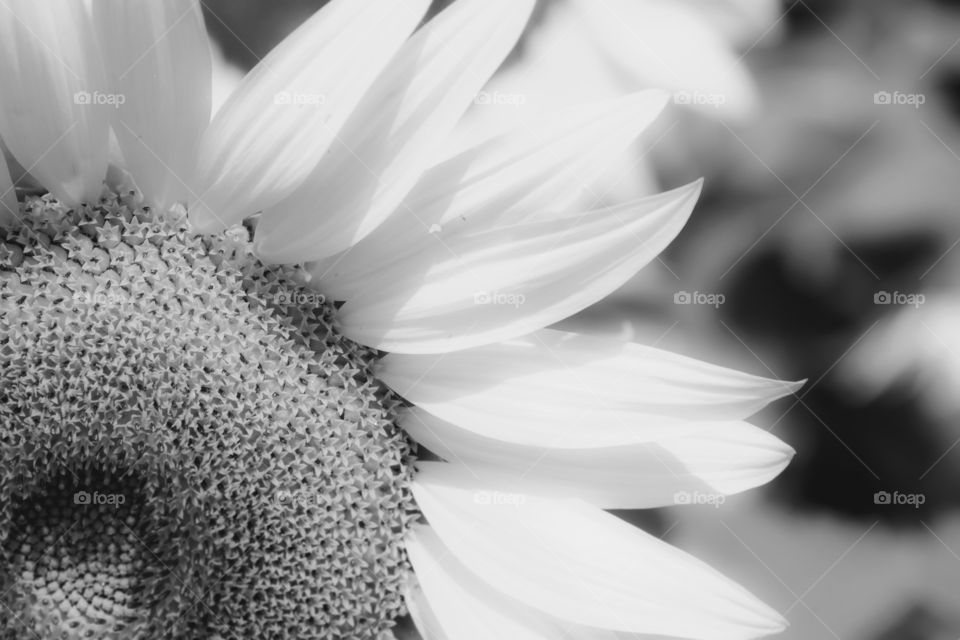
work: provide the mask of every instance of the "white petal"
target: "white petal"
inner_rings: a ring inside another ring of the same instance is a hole
[[[776,0],[693,0],[685,4],[695,11],[725,39],[735,47],[744,50],[750,50],[758,45],[762,47],[778,41],[783,34],[783,17],[782,3]]]
[[[620,509],[647,508],[694,502],[721,503],[720,497],[740,492],[769,482],[785,468],[794,454],[793,449],[764,430],[743,422],[684,423],[675,425],[655,440],[600,447],[555,447],[552,442],[564,436],[557,432],[539,445],[520,445],[467,431],[419,411],[404,412],[401,424],[412,438],[446,460],[467,466],[476,477],[504,491],[516,490],[557,497],[576,497],[602,508]],[[589,437],[590,428],[583,424],[583,437]]]
[[[0,226],[7,227],[15,227],[21,218],[20,209],[15,190],[6,160],[2,150],[0,150]]]
[[[41,3],[31,0],[8,0],[0,5],[0,86],[4,87],[0,101],[0,133],[13,156],[61,201],[69,204],[98,199],[107,167],[108,123],[113,106],[98,102],[106,95],[106,79],[93,28],[83,3],[72,0],[53,0]]]
[[[587,626],[633,632],[719,640],[755,638],[780,631],[786,625],[779,615],[733,582],[691,556],[609,514],[578,500],[554,500],[528,495],[506,495],[490,492],[452,464],[422,463],[413,487],[416,503],[445,545],[463,565],[490,587],[554,617]]]
[[[546,118],[537,126],[525,126],[481,143],[451,158],[428,171],[398,209],[375,231],[342,254],[328,259],[312,269],[325,293],[338,299],[346,299],[361,290],[381,271],[389,268],[405,257],[418,254],[434,232],[442,237],[519,222],[532,215],[566,210],[586,192],[612,159],[618,157],[661,111],[668,97],[662,91],[649,91],[615,100],[576,107]]]
[[[425,598],[436,620],[448,637],[460,640],[489,640],[493,638],[515,640],[556,640],[562,638],[575,638],[579,640],[616,640],[625,636],[613,631],[589,628],[562,622],[507,597],[486,585],[461,564],[442,543],[436,533],[424,526],[418,526],[411,532],[406,545],[410,560]]]
[[[410,402],[447,421],[481,435],[532,446],[602,447],[631,442],[646,442],[670,431],[670,423],[678,421],[740,420],[755,413],[771,401],[794,392],[801,384],[758,377],[643,345],[568,332],[545,329],[521,338],[447,354],[416,355],[390,354],[379,363],[377,377]]]
[[[124,99],[115,111],[112,125],[123,154],[126,166],[148,202],[164,211],[175,203],[187,202],[200,138],[209,121],[211,105],[211,56],[202,14],[196,0],[154,0],[148,3],[132,3],[127,0],[97,0],[93,6],[95,23],[100,33],[108,75],[114,87],[113,92]]]
[[[428,249],[395,267],[339,310],[344,333],[357,342],[387,351],[406,353],[437,353],[473,347],[523,335],[563,319],[596,302],[614,291],[663,250],[681,229],[694,206],[701,187],[700,182],[613,208],[545,221],[530,222],[483,232],[456,235],[448,239],[435,238]]]
[[[552,640],[553,636],[548,636],[542,624],[539,630],[535,627],[536,615],[530,616],[527,621],[522,618],[523,607],[490,589],[462,567],[441,544],[435,533],[424,528],[411,533],[406,544],[407,551],[418,581],[437,621],[448,637],[464,640],[472,639],[507,638],[514,640]]]
[[[426,11],[428,0],[335,0],[324,7],[280,44],[251,71],[231,98],[221,107],[203,139],[199,161],[198,200],[190,209],[194,227],[209,232],[218,230],[275,203],[292,193],[312,172],[374,80],[407,39]]]
[[[404,592],[404,600],[411,618],[423,640],[450,640],[449,636],[445,633],[425,594],[415,580],[411,580]]]
[[[623,76],[631,79],[630,85],[635,88],[654,86],[676,90],[676,102],[698,107],[705,113],[741,117],[749,115],[756,107],[757,98],[754,84],[746,68],[732,48],[721,36],[716,28],[685,3],[624,0],[573,0],[569,5],[573,10],[569,18],[581,29],[588,30],[610,64]]]
[[[266,212],[257,233],[256,246],[261,257],[271,262],[296,262],[321,259],[348,248],[374,230],[399,206],[424,171],[433,164],[444,142],[472,100],[514,46],[532,10],[534,0],[459,0],[442,12],[408,42],[361,103],[322,162],[296,193]]]

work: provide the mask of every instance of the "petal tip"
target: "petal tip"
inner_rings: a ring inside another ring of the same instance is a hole
[[[795,394],[807,384],[808,380],[807,378],[797,381],[786,381],[774,379],[770,379],[772,394],[769,400],[771,402]]]

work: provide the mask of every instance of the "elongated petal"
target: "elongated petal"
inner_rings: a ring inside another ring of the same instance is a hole
[[[379,363],[378,377],[410,402],[443,419],[478,434],[530,446],[602,447],[627,442],[647,442],[658,437],[668,423],[681,419],[699,421],[745,419],[773,400],[796,391],[800,384],[758,377],[643,345],[573,333],[545,329],[517,339],[447,354],[416,355],[390,354]]]
[[[514,640],[556,640],[560,638],[575,638],[579,640],[616,640],[627,637],[613,631],[589,628],[562,622],[507,597],[486,585],[456,560],[434,532],[427,527],[419,526],[411,534],[407,543],[407,550],[419,583],[436,621],[449,637],[461,640],[500,638]]]
[[[565,439],[560,431],[540,445],[518,445],[465,430],[421,412],[406,412],[401,425],[417,442],[450,462],[466,465],[474,475],[503,491],[515,490],[557,497],[577,497],[602,508],[647,508],[687,503],[718,503],[722,496],[734,494],[769,482],[785,468],[794,454],[793,449],[764,430],[743,422],[682,423],[655,440],[600,447],[555,447],[552,441]],[[589,437],[591,429],[585,424],[579,438]]]
[[[266,212],[257,233],[256,246],[261,257],[272,262],[296,262],[321,259],[348,248],[374,230],[399,206],[424,171],[434,162],[439,149],[472,100],[514,46],[532,10],[534,0],[459,0],[442,12],[408,42],[361,103],[322,162],[298,191]]]
[[[716,26],[709,24],[699,12],[685,3],[667,2],[636,2],[632,0],[573,0],[569,5],[571,12],[568,19],[579,29],[587,30],[605,56],[607,62],[636,87],[655,86],[675,90],[677,102],[699,108],[706,113],[740,117],[749,115],[756,106],[757,99],[755,86],[747,70],[731,46],[721,37]]]
[[[0,5],[0,84],[3,88],[0,104],[0,135],[15,158],[59,199],[68,204],[97,199],[107,167],[108,121],[113,110],[95,34],[84,4],[75,0],[52,0],[43,3],[32,0],[8,0]]]
[[[449,636],[445,633],[425,594],[418,584],[413,580],[404,592],[404,599],[411,618],[423,640],[450,640]]]
[[[531,222],[435,241],[428,250],[398,265],[342,308],[340,317],[344,333],[355,341],[387,351],[406,353],[433,353],[453,351],[509,339],[557,322],[602,299],[629,279],[667,245],[681,229],[693,207],[702,185],[698,183],[624,205],[577,216],[566,216],[555,220]]]
[[[190,210],[194,227],[209,232],[218,230],[275,203],[292,193],[312,172],[379,73],[393,57],[424,15],[428,0],[336,0],[327,5],[282,42],[248,74],[241,85],[220,110],[203,139],[199,161],[198,200]]]
[[[9,227],[15,226],[21,217],[15,190],[9,170],[6,159],[1,149],[0,152],[0,226]]]
[[[104,50],[104,58],[114,93],[124,97],[115,110],[112,126],[120,145],[126,165],[148,202],[163,210],[175,203],[188,201],[199,140],[210,119],[211,101],[211,56],[202,14],[196,0],[158,0],[147,3],[132,3],[127,0],[97,0],[93,5],[93,14]]]
[[[493,589],[552,616],[578,624],[621,631],[722,640],[753,638],[780,631],[785,625],[781,617],[742,588],[698,560],[615,517],[578,500],[554,500],[528,495],[494,495],[452,465],[422,462],[413,489],[416,502],[443,543],[466,568]]]
[[[615,100],[568,109],[547,119],[535,128],[524,127],[486,141],[455,156],[428,171],[398,209],[378,228],[342,255],[334,256],[313,268],[325,294],[344,300],[360,291],[381,272],[405,257],[416,254],[432,241],[430,235],[446,238],[453,234],[489,229],[494,225],[515,224],[539,213],[566,211],[607,167],[609,159],[618,157],[662,110],[667,98],[662,91],[650,91]]]

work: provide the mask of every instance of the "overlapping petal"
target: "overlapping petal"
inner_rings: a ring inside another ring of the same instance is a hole
[[[648,91],[623,98],[567,109],[546,119],[534,127],[525,126],[476,145],[430,169],[396,211],[372,233],[351,248],[314,266],[312,271],[324,293],[337,299],[348,299],[374,281],[380,272],[391,268],[404,258],[416,254],[431,243],[431,235],[442,237],[521,222],[533,216],[566,211],[622,151],[652,122],[666,103],[667,95],[659,91]]]
[[[16,195],[15,189],[4,154],[0,150],[0,226],[13,226],[20,218],[19,206]]]
[[[643,345],[580,334],[545,329],[520,338],[451,353],[419,355],[389,354],[379,364],[378,377],[410,402],[443,419],[478,434],[524,445],[582,448],[651,441],[670,431],[677,420],[709,421],[716,420],[735,421],[748,417],[770,402],[796,390],[800,384],[759,377]]]
[[[194,227],[207,232],[217,231],[283,199],[303,183],[324,156],[368,89],[407,39],[426,11],[428,0],[366,0],[335,0],[323,8],[281,43],[252,70],[220,110],[204,136],[198,163],[197,200],[191,210]]]
[[[699,181],[690,185],[613,208],[551,220],[530,222],[436,240],[429,249],[394,269],[341,308],[342,332],[355,341],[387,351],[403,353],[436,353],[463,349],[517,337],[563,319],[602,299],[629,279],[672,241],[690,214],[702,185]]]
[[[576,497],[602,508],[647,508],[674,505],[699,495],[714,503],[722,496],[737,493],[769,482],[785,468],[794,454],[793,449],[764,430],[744,422],[688,422],[664,425],[656,439],[605,446],[564,446],[564,441],[569,434],[559,429],[538,445],[520,445],[462,429],[421,411],[409,411],[404,414],[401,424],[414,440],[448,461],[466,466],[478,478],[502,491],[521,491],[556,497]],[[573,439],[588,439],[598,424],[587,416]]]
[[[118,97],[112,120],[112,127],[122,150],[125,163],[148,202],[163,210],[176,202],[188,202],[199,140],[210,120],[211,100],[211,56],[202,13],[196,0],[152,0],[148,3],[132,3],[127,0],[97,0],[93,5],[93,17],[99,34],[112,93]]]
[[[450,636],[445,633],[425,594],[415,580],[411,580],[405,592],[404,599],[410,616],[423,640],[450,640]]]
[[[109,120],[114,109],[92,23],[84,4],[75,0],[52,0],[42,3],[31,0],[9,0],[0,5],[0,85],[4,86],[0,104],[0,135],[15,158],[63,203],[71,204],[98,198],[106,174]]]
[[[560,621],[508,598],[482,582],[453,557],[434,532],[427,527],[417,527],[408,538],[407,549],[420,586],[434,616],[433,626],[440,627],[447,636],[459,640],[488,640],[492,638],[501,638],[513,640],[555,640],[559,638],[575,638],[579,640],[626,640],[627,636],[614,631],[588,628]]]
[[[533,0],[459,0],[441,13],[411,38],[365,97],[317,168],[296,192],[266,211],[257,232],[256,247],[262,258],[274,262],[289,263],[326,258],[348,248],[370,233],[396,209],[431,163],[468,105],[514,46],[532,10]]]
[[[556,618],[580,625],[628,632],[723,640],[755,638],[779,631],[786,625],[780,616],[745,590],[695,558],[601,510],[578,500],[554,500],[531,495],[494,495],[462,469],[443,463],[421,463],[413,490],[419,506],[441,541],[464,566],[491,589]]]
[[[753,80],[733,49],[699,11],[681,2],[662,2],[643,0],[572,0],[569,4],[571,13],[568,19],[571,23],[588,30],[609,64],[622,75],[632,79],[632,84],[667,88],[676,92],[677,102],[727,116],[744,117],[756,109],[757,95]]]

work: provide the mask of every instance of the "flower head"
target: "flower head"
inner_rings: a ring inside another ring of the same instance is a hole
[[[699,183],[606,210],[571,211],[583,183],[604,159],[638,134],[666,102],[662,93],[646,93],[573,109],[445,158],[439,152],[463,111],[516,42],[533,2],[512,0],[460,0],[413,34],[427,2],[334,0],[262,61],[209,123],[209,63],[201,14],[192,0],[166,0],[142,6],[104,0],[91,6],[65,1],[54,14],[25,1],[0,8],[0,76],[14,89],[0,98],[0,134],[13,155],[51,191],[18,204],[6,191],[0,257],[0,626],[9,637],[377,638],[408,609],[426,637],[584,637],[616,632],[743,639],[779,630],[782,619],[743,589],[687,555],[619,521],[602,509],[662,506],[696,491],[725,496],[768,481],[787,465],[792,449],[742,419],[795,387],[646,348],[546,328],[612,292],[669,243],[693,208]],[[259,212],[254,236],[237,223]],[[122,171],[137,187],[120,191]],[[119,148],[107,151],[111,130]]]
[[[63,628],[127,634],[120,637],[206,637],[212,628],[237,637],[303,637],[311,631],[371,637],[399,616],[407,571],[401,541],[414,512],[410,490],[409,447],[367,373],[371,354],[332,331],[329,304],[299,286],[292,269],[266,269],[251,259],[242,229],[222,238],[199,238],[185,229],[184,220],[164,219],[112,197],[68,212],[51,200],[35,201],[24,226],[5,240],[2,334],[10,346],[2,356],[4,391],[0,410],[2,467],[0,513],[8,604],[0,616],[9,626],[55,638]]]

